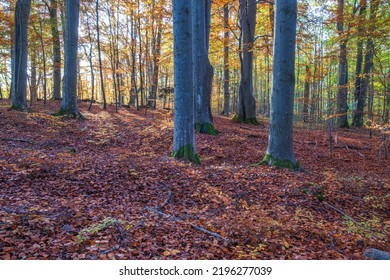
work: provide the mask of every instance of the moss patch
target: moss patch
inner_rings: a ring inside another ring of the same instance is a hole
[[[294,163],[289,160],[283,160],[275,158],[269,154],[266,154],[264,158],[260,163],[256,164],[257,165],[266,165],[273,166],[281,168],[287,168],[293,170],[297,170],[301,168],[299,163],[298,162]]]
[[[240,115],[236,114],[232,119],[232,122],[237,123],[244,123],[252,125],[260,125],[260,122],[255,118],[244,119],[238,116]]]
[[[202,123],[197,123],[196,122],[195,127],[196,132],[201,133],[207,134],[215,136],[219,134],[219,131],[215,129],[214,125],[211,123],[206,123],[200,124]]]
[[[192,146],[191,145],[188,145],[184,146],[178,150],[174,152],[173,152],[171,156],[178,159],[185,159],[197,164],[201,164],[199,156],[196,154],[194,154],[194,150]]]

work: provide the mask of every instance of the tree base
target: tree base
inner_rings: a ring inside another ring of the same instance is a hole
[[[196,122],[195,127],[196,132],[201,133],[207,134],[215,136],[219,134],[219,131],[215,129],[214,125],[211,123],[205,123],[201,124]]]
[[[74,112],[73,110],[67,110],[62,108],[57,112],[52,115],[55,116],[65,116],[67,117],[76,119],[81,120],[85,120],[85,117],[78,111]]]
[[[237,123],[244,123],[252,125],[260,125],[260,122],[255,118],[244,119],[238,116],[238,114],[237,114],[232,118],[232,122]]]
[[[275,158],[269,154],[266,154],[264,158],[260,163],[256,164],[257,165],[266,165],[273,166],[281,168],[287,168],[293,170],[298,170],[301,168],[299,163],[298,162],[294,163],[289,160],[283,160]]]
[[[177,159],[183,159],[187,160],[196,164],[201,164],[199,156],[196,154],[194,154],[194,150],[192,146],[191,145],[187,145],[185,146],[184,146],[178,150],[174,152],[173,152],[171,156]]]
[[[11,105],[11,107],[7,110],[10,111],[16,111],[27,112],[28,110],[28,108],[26,106],[20,105],[19,106],[15,105]]]

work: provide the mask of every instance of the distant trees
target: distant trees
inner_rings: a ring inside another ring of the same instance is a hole
[[[275,15],[274,42],[273,67],[273,77],[271,101],[271,114],[268,146],[266,154],[262,162],[271,165],[296,169],[299,165],[295,158],[293,147],[293,112],[294,98],[295,76],[294,72],[295,60],[296,32],[297,6],[297,0],[276,0],[275,5],[276,10]]]
[[[14,44],[14,55],[12,63],[12,83],[13,85],[11,94],[12,98],[12,108],[20,110],[24,110],[27,109],[27,69],[28,47],[28,23],[30,14],[31,6],[31,0],[18,0],[16,4],[15,11],[15,21]]]
[[[174,104],[175,108],[174,113],[174,143],[172,156],[176,158],[181,158],[189,160],[196,163],[200,163],[196,150],[194,120],[194,101],[193,78],[192,36],[192,32],[191,1],[173,0],[173,25],[174,47],[174,75],[175,87]]]

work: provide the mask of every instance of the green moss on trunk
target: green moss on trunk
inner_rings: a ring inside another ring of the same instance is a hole
[[[172,157],[179,159],[185,159],[197,164],[201,164],[199,156],[196,154],[194,154],[194,150],[192,146],[191,145],[187,145],[180,148],[180,149],[172,153]]]
[[[72,118],[78,119],[80,120],[84,120],[85,118],[81,113],[77,111],[76,113],[72,111],[66,110],[62,108],[59,111],[53,114],[55,116],[66,116]]]
[[[287,168],[292,170],[296,170],[300,169],[300,166],[298,162],[294,163],[289,160],[283,160],[275,158],[272,156],[268,154],[266,154],[264,158],[259,164],[260,165],[266,165],[273,166],[281,168]]]
[[[260,125],[260,122],[255,118],[244,119],[238,116],[240,115],[236,114],[232,119],[232,122],[237,123],[244,123],[254,125]]]
[[[206,123],[200,124],[202,123],[197,123],[196,122],[195,127],[196,132],[201,133],[207,134],[215,136],[219,134],[219,131],[217,131],[212,123]]]

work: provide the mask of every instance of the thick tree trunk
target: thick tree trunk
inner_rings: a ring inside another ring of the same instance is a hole
[[[268,148],[262,163],[294,169],[299,167],[294,155],[293,146],[293,116],[294,98],[295,76],[294,68],[295,63],[296,30],[297,8],[297,0],[276,0],[275,24],[274,33],[273,77],[272,93],[271,100],[271,113]]]
[[[224,62],[223,60],[224,66],[224,79],[223,83],[224,95],[224,108],[222,114],[228,116],[230,113],[230,79],[229,58],[229,8],[229,4],[225,4],[223,11],[224,11]]]
[[[194,103],[193,80],[192,36],[192,28],[191,5],[191,1],[173,0],[173,23],[174,45],[174,77],[175,81],[174,98],[174,143],[172,156],[176,158],[183,158],[192,161],[196,163],[200,163],[196,150],[194,123]]]
[[[51,24],[51,31],[53,39],[53,97],[51,97],[55,100],[61,100],[61,52],[60,35],[58,25],[59,25],[58,20],[58,15],[57,11],[58,9],[58,5],[57,0],[51,0],[51,4],[49,9]]]
[[[337,21],[337,30],[339,34],[340,43],[339,44],[340,48],[339,55],[339,62],[338,83],[337,106],[337,115],[338,113],[337,126],[340,127],[349,127],[347,114],[348,112],[348,74],[347,51],[347,39],[344,30],[344,0],[338,0]]]
[[[16,4],[15,11],[15,21],[14,44],[14,62],[12,76],[12,89],[11,93],[12,99],[12,108],[20,110],[25,110],[27,107],[27,70],[28,48],[28,23],[30,14],[31,4],[31,0],[18,0]]]
[[[375,48],[372,34],[370,35],[367,40],[364,68],[363,71],[363,76],[360,80],[359,91],[355,93],[355,106],[353,120],[353,124],[358,127],[363,127],[364,123],[363,119],[365,106],[366,106],[367,100],[368,87],[370,79],[370,75],[373,68],[373,61]],[[378,7],[378,0],[372,0],[370,8],[370,17],[368,33],[371,34],[375,31],[375,24],[376,14]],[[362,57],[360,57],[360,71],[361,69],[361,61]]]
[[[64,63],[63,95],[60,112],[58,114],[68,115],[77,118],[83,118],[78,109],[77,100],[77,92],[78,58],[78,38],[79,16],[80,0],[66,0],[66,7],[65,40]]]
[[[197,132],[201,133],[205,133],[213,135],[217,135],[219,133],[214,129],[211,111],[211,97],[213,73],[213,68],[210,63],[208,56],[210,25],[211,1],[207,0],[192,0],[192,20],[193,24],[192,30],[193,34],[192,39],[194,89],[195,107],[195,127]]]
[[[239,91],[238,108],[237,114],[233,120],[239,122],[244,122],[254,124],[258,124],[256,117],[256,104],[253,92],[253,58],[254,36],[256,21],[256,8],[257,0],[240,0],[239,15],[241,38],[241,49],[240,53],[241,73],[241,78]]]

